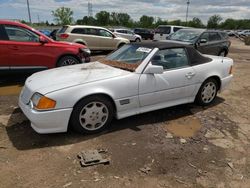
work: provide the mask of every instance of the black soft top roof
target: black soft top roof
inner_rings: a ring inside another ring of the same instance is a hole
[[[204,56],[199,52],[191,45],[189,45],[184,43],[178,42],[179,43],[173,42],[168,42],[155,41],[151,42],[144,42],[132,43],[133,45],[137,45],[142,47],[151,48],[157,48],[161,50],[173,48],[185,48],[188,54],[189,61],[191,65],[193,65],[205,63],[212,61],[212,59],[208,57]]]

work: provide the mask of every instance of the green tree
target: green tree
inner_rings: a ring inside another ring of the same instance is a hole
[[[200,19],[196,17],[195,17],[190,21],[188,23],[189,28],[190,27],[199,28],[203,28],[204,26],[204,25],[201,20],[202,19]]]
[[[73,11],[69,8],[65,7],[61,7],[59,8],[54,11],[52,11],[52,14],[56,23],[59,25],[65,25],[72,24],[73,22]]]
[[[97,13],[95,17],[96,17],[97,24],[103,26],[105,26],[109,24],[110,22],[110,13],[106,11],[101,11]]]
[[[166,20],[162,20],[162,19],[158,17],[154,25],[155,25],[155,27],[159,26],[160,25],[168,25],[168,21]]]
[[[207,28],[211,28],[214,29],[218,28],[221,21],[222,21],[222,17],[219,15],[214,15],[210,17],[207,24]]]
[[[95,25],[96,23],[96,19],[92,17],[84,16],[83,19],[78,19],[76,22],[76,24],[81,25]]]
[[[152,27],[153,26],[154,18],[149,16],[143,15],[140,19],[140,23],[141,27],[148,28]]]

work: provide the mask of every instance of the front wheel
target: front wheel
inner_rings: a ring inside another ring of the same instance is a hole
[[[80,63],[78,59],[72,56],[65,56],[59,60],[57,64],[57,67],[66,66],[70,65],[79,64]]]
[[[81,100],[81,101],[76,104],[73,110],[70,121],[70,125],[74,128],[73,129],[80,133],[86,133],[90,134],[99,132],[109,125],[113,118],[114,114],[114,108],[112,102],[108,99],[104,97],[98,96],[92,96]]]
[[[216,80],[212,78],[208,79],[202,84],[202,85],[196,97],[196,100],[199,105],[205,106],[209,105],[213,102],[217,95],[218,89],[218,84]]]

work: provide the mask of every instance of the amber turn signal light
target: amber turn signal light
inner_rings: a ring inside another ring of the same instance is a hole
[[[42,110],[51,109],[55,108],[56,104],[56,101],[53,100],[44,96],[42,96],[39,101],[37,105],[35,107],[38,109]]]

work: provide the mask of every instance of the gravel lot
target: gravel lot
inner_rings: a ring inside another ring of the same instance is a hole
[[[249,188],[250,182],[250,72],[250,47],[246,46],[241,42],[233,38],[229,56],[235,60],[234,73],[234,79],[229,89],[220,94],[212,106],[202,108],[193,104],[183,105],[140,115],[113,122],[108,130],[100,134],[88,136],[75,133],[71,131],[61,134],[39,135],[32,130],[28,121],[17,106],[18,95],[25,77],[2,78],[0,92],[0,187],[105,187],[146,187],[150,188],[181,187],[216,187],[220,188],[241,187]],[[90,149],[107,149],[107,154],[111,160],[109,165],[99,165],[85,168],[81,167],[76,155],[81,151]],[[93,59],[97,59],[105,54],[96,54]]]

